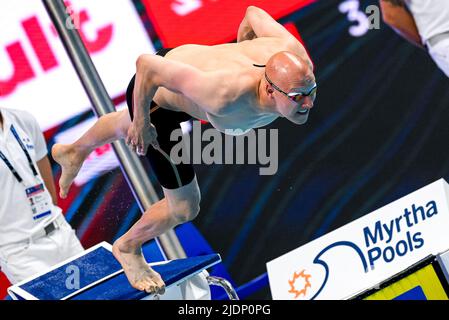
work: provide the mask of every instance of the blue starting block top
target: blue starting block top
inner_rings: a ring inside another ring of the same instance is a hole
[[[147,297],[148,293],[137,290],[131,287],[121,266],[112,254],[110,244],[102,243],[76,257],[59,265],[47,272],[13,286],[8,289],[10,296],[19,300],[138,300]],[[217,254],[208,255],[170,261],[149,265],[160,274],[165,283],[167,288],[176,285],[181,282],[220,262],[222,258]],[[77,276],[79,286],[73,286],[73,278]]]

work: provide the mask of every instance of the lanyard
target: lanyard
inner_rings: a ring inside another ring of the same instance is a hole
[[[22,149],[27,159],[34,176],[37,176],[38,174],[33,162],[26,148],[16,130],[12,124],[11,127],[11,131],[15,138],[18,143]],[[1,151],[0,152],[0,157],[13,174],[20,184],[23,180],[22,177],[21,177],[12,165],[11,163]]]

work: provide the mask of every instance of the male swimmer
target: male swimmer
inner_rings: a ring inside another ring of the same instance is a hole
[[[174,172],[171,164],[159,149],[168,154],[177,141],[170,141],[170,132],[181,127],[179,123],[193,118],[207,120],[217,129],[223,132],[227,129],[247,130],[267,125],[279,117],[284,117],[296,124],[305,124],[316,97],[316,84],[312,63],[301,43],[262,9],[250,5],[238,30],[237,43],[224,44],[212,46],[185,45],[172,49],[161,50],[156,55],[144,54],[137,59],[135,75],[128,86],[127,95],[128,110],[111,113],[101,117],[79,140],[69,145],[55,145],[52,151],[53,157],[63,167],[60,182],[60,197],[65,197],[84,160],[97,147],[125,137],[128,145],[140,155],[146,155],[154,172],[163,188],[164,198],[151,206],[128,232],[113,244],[113,254],[121,264],[128,279],[134,288],[151,293],[163,294],[165,287],[160,275],[150,268],[143,257],[141,249],[143,244],[180,224],[194,219],[200,211],[200,191],[192,164],[178,164]]]

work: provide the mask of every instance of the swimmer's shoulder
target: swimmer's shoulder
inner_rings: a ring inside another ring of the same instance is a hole
[[[260,75],[255,75],[250,68],[235,68],[233,69],[216,71],[216,75],[221,79],[220,86],[217,90],[217,97],[220,96],[219,111],[217,115],[225,115],[233,111],[236,104],[249,103],[248,99],[256,95],[257,84],[260,79]]]

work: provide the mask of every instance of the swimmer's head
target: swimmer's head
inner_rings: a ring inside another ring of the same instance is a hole
[[[266,64],[265,72],[262,79],[264,94],[274,102],[276,112],[296,124],[302,124],[306,122],[310,109],[313,107],[316,96],[316,83],[311,62],[307,59],[286,51],[275,53]]]

